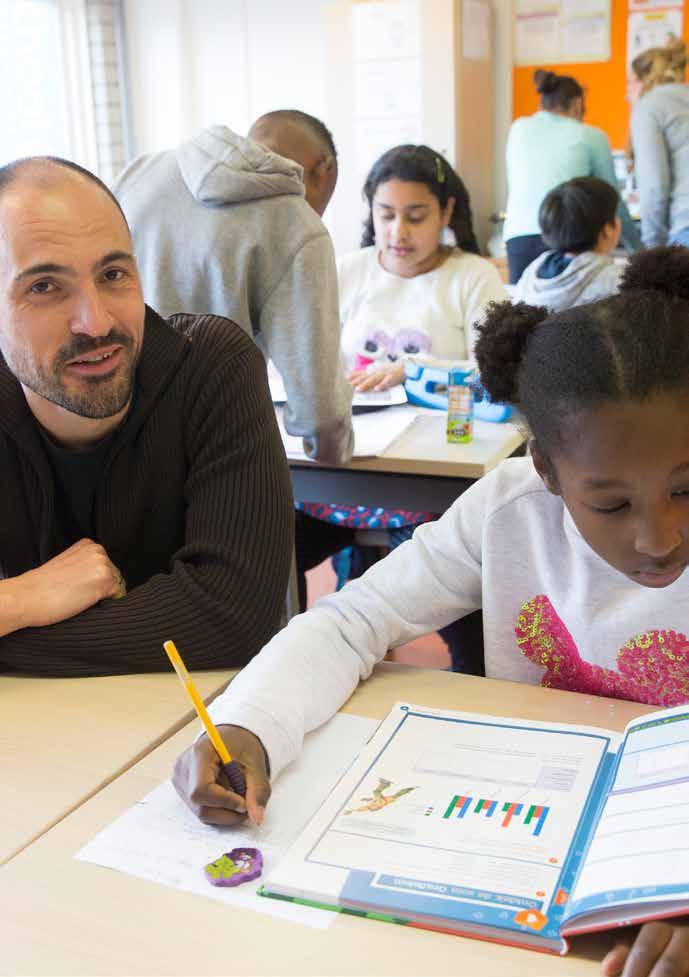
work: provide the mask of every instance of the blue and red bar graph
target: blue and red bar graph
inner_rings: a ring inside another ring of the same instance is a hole
[[[503,816],[500,824],[500,828],[508,828],[514,819],[519,819],[524,812],[523,823],[532,827],[532,836],[540,836],[550,810],[549,806],[532,804],[525,810],[526,805],[519,802],[505,802],[500,809]],[[443,815],[443,819],[449,819],[453,816],[462,820],[469,812],[491,818],[498,808],[498,801],[484,798],[477,798],[474,805],[474,797],[467,795],[454,795]]]

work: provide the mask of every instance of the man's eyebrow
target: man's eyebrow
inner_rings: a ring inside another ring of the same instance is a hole
[[[111,252],[110,252],[97,261],[93,266],[93,270],[95,270],[113,262],[120,261],[126,261],[134,263],[135,259],[132,253],[122,250],[116,250]]]
[[[75,277],[76,273],[72,267],[49,262],[35,264],[25,269],[16,276],[15,282],[19,282],[29,277],[45,274],[63,274],[71,277]],[[92,270],[95,271],[115,261],[126,261],[132,263],[135,261],[133,254],[122,250],[117,250],[108,253],[101,258],[92,266]]]
[[[38,274],[65,274],[73,276],[76,274],[72,268],[54,263],[40,263],[31,266],[25,269],[16,276],[15,282],[19,282],[26,278],[34,276]]]

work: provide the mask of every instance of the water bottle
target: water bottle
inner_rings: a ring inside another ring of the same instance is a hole
[[[448,384],[447,442],[452,443],[469,443],[473,437],[473,390],[471,384],[471,380],[475,373],[473,368],[466,369],[457,367],[453,367],[449,369]]]

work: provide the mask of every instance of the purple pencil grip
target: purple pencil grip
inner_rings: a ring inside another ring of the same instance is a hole
[[[246,782],[243,773],[239,764],[235,759],[229,763],[223,764],[222,768],[228,777],[232,790],[244,798],[246,792]]]

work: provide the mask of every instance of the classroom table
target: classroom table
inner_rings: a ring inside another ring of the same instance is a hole
[[[306,459],[289,459],[294,497],[305,502],[333,502],[341,504],[408,509],[412,511],[444,512],[468,486],[524,446],[524,434],[514,423],[494,423],[475,421],[474,438],[469,444],[448,444],[446,437],[446,412],[409,406],[395,409],[413,411],[416,415],[412,425],[378,457],[357,458],[342,466],[322,465]]]
[[[183,729],[123,774],[0,869],[0,957],[2,972],[15,975],[132,975],[395,975],[481,975],[485,977],[575,977],[596,975],[607,937],[581,939],[566,958],[337,914],[328,929],[316,930],[196,896],[72,859],[84,844],[168,776],[174,759],[194,738],[196,726]],[[631,703],[382,662],[345,705],[345,712],[381,718],[398,699],[441,708],[459,708],[496,715],[591,724],[622,730],[627,721],[651,709]]]
[[[2,782],[0,809],[0,865],[179,729],[188,724],[195,713],[174,672],[169,673],[70,679],[0,676],[0,767]],[[195,673],[200,694],[207,700],[215,696],[237,672],[226,670]]]

